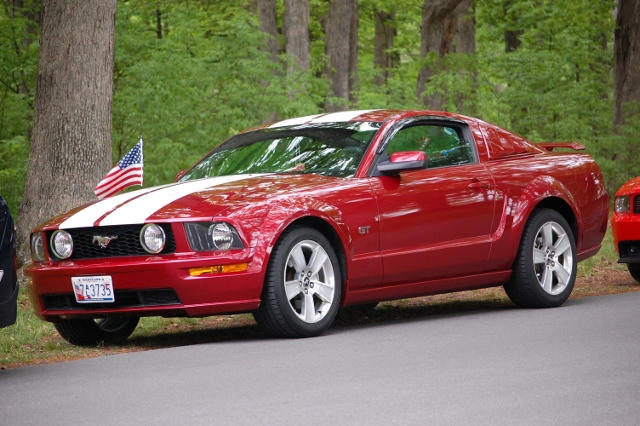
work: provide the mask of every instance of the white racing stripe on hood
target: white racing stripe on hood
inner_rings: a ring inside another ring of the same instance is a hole
[[[131,199],[151,191],[156,190],[160,187],[153,187],[130,192],[107,198],[101,201],[91,205],[75,214],[60,224],[59,228],[62,229],[80,228],[87,227],[93,227],[95,222],[101,217],[118,206],[126,202]]]
[[[119,207],[109,214],[100,222],[100,226],[135,224],[140,224],[145,222],[145,220],[156,212],[174,201],[191,194],[197,192],[223,184],[242,180],[254,176],[259,176],[257,173],[250,175],[241,175],[223,176],[186,182],[173,185],[158,189],[133,200]]]

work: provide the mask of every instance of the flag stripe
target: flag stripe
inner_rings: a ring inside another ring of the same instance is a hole
[[[124,170],[116,176],[113,176],[107,180],[106,178],[94,190],[98,196],[98,194],[106,191],[121,183],[126,179],[133,177],[137,177],[138,181],[142,176],[143,171],[142,167],[138,165],[134,165]]]
[[[99,199],[108,197],[132,185],[138,185],[142,186],[143,178],[143,141],[141,137],[139,142],[121,159],[115,167],[110,170],[107,174],[98,184],[93,191]]]

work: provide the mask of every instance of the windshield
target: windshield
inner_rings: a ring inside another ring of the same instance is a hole
[[[371,140],[380,127],[380,123],[322,123],[265,129],[240,134],[232,137],[214,150],[185,174],[179,181],[186,181],[217,176],[258,173],[315,173],[334,176],[349,177],[354,175]]]

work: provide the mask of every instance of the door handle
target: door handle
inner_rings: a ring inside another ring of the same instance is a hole
[[[470,184],[468,186],[469,188],[474,189],[487,189],[491,186],[489,181],[481,181],[477,179],[474,178]]]

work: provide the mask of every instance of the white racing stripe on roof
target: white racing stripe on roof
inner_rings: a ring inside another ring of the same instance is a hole
[[[332,113],[323,115],[310,121],[312,123],[340,122],[347,122],[352,120],[360,115],[376,111],[376,109],[369,110],[348,111]]]
[[[273,124],[268,128],[273,128],[287,126],[295,125],[304,124],[324,114],[315,114],[317,115],[312,115],[308,116],[289,119],[285,120]]]
[[[131,199],[153,190],[158,189],[158,187],[152,187],[130,192],[107,198],[101,201],[91,205],[73,215],[59,225],[59,229],[65,229],[90,227],[94,226],[95,221],[120,205]]]
[[[174,201],[190,194],[223,184],[242,180],[252,176],[259,176],[256,174],[251,175],[241,175],[223,176],[181,183],[162,188],[144,195],[129,202],[116,209],[102,220],[99,225],[102,226],[144,223],[146,219],[162,208]]]

